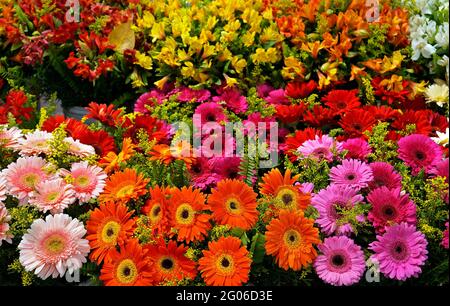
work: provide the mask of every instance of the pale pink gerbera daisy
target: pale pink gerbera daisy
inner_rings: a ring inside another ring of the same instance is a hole
[[[23,135],[22,136],[22,131],[16,127],[7,128],[7,126],[5,125],[0,125],[0,147],[8,148],[9,149],[18,150],[19,141],[22,139]]]
[[[314,263],[314,267],[319,277],[325,282],[335,286],[347,286],[359,282],[365,270],[365,261],[364,254],[360,246],[356,245],[353,240],[345,236],[336,236],[334,237],[326,238],[323,244],[319,245],[318,247],[322,254],[317,257]]]
[[[380,272],[389,278],[403,281],[411,277],[417,277],[421,272],[421,268],[425,263],[428,254],[427,247],[427,241],[425,237],[421,232],[417,231],[415,226],[402,223],[401,224],[392,226],[386,228],[386,231],[383,236],[377,235],[377,241],[372,242],[368,248],[375,252],[371,257],[371,261],[379,264]]]
[[[301,154],[302,158],[311,158],[320,160],[324,159],[331,162],[335,154],[342,151],[342,145],[333,138],[327,135],[318,136],[316,135],[314,140],[307,140],[296,150]]]
[[[24,267],[26,271],[33,271],[39,277],[44,280],[51,276],[52,278],[63,277],[66,272],[72,273],[81,268],[82,264],[86,262],[86,257],[90,251],[89,242],[83,238],[86,233],[83,223],[65,214],[58,214],[54,215],[48,215],[45,220],[39,219],[35,220],[28,231],[23,237],[18,247],[20,254],[19,260]]]
[[[369,182],[373,180],[373,174],[371,168],[365,163],[358,160],[352,159],[343,160],[342,164],[332,168],[330,171],[330,179],[333,184],[346,185],[356,189],[357,190],[367,187]]]
[[[52,138],[52,134],[48,132],[44,131],[37,130],[31,133],[26,134],[24,139],[19,140],[19,145],[18,149],[20,150],[19,154],[22,156],[30,156],[42,154],[49,154],[50,150],[49,140]]]
[[[61,178],[57,178],[51,180],[43,181],[37,184],[35,188],[36,190],[32,194],[29,200],[29,204],[36,206],[39,210],[45,212],[49,211],[53,214],[60,213],[71,204],[75,202],[76,198],[75,196],[75,192],[72,185],[68,184]]]
[[[86,157],[91,156],[95,154],[95,150],[94,147],[90,146],[91,145],[82,144],[78,139],[76,140],[71,137],[65,137],[65,142],[69,144],[69,148],[68,153],[69,153],[78,157]]]
[[[440,146],[434,142],[431,138],[421,134],[414,134],[401,138],[398,142],[399,149],[398,147],[399,158],[404,161],[407,165],[411,167],[413,176],[417,174],[423,169],[427,174],[442,158],[442,151]]]
[[[8,192],[11,195],[17,197],[22,204],[26,203],[27,200],[34,190],[37,184],[52,177],[47,171],[48,165],[44,159],[34,156],[32,157],[20,157],[15,163],[11,163],[3,172],[2,176],[6,179]]]
[[[78,198],[81,204],[89,201],[90,199],[95,198],[102,192],[105,186],[105,181],[107,176],[103,169],[99,167],[94,165],[90,166],[86,161],[76,163],[72,164],[70,172],[64,169],[60,173],[65,176],[69,176],[73,179],[71,183],[75,192],[76,197]]]
[[[11,237],[12,239],[13,237],[9,232],[9,226],[8,222],[12,219],[8,212],[5,206],[0,202],[0,245],[1,247],[3,241],[5,241],[9,243],[12,243]]]
[[[7,188],[7,183],[6,179],[2,176],[1,177],[1,172],[0,175],[0,203],[6,200]]]

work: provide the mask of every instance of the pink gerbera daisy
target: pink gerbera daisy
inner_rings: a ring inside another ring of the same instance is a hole
[[[94,148],[90,145],[82,144],[77,138],[76,140],[71,137],[66,137],[64,142],[68,143],[69,147],[68,153],[81,158],[91,156],[95,154],[96,153]]]
[[[369,165],[372,170],[373,180],[369,182],[369,188],[372,190],[384,186],[390,189],[398,188],[402,186],[402,177],[395,171],[393,166],[386,162],[374,162],[369,164]]]
[[[6,200],[7,188],[7,183],[6,179],[2,176],[0,174],[0,203]]]
[[[18,149],[20,150],[20,155],[25,156],[29,156],[42,154],[49,154],[50,150],[49,140],[52,138],[52,134],[48,132],[44,131],[37,130],[33,132],[25,135],[25,138],[19,140],[19,145]]]
[[[331,185],[324,189],[321,190],[312,197],[311,204],[318,210],[319,214],[318,219],[317,217],[316,222],[321,227],[321,231],[327,235],[337,234],[344,235],[350,234],[353,230],[351,224],[347,223],[342,224],[338,224],[338,222],[341,217],[336,210],[336,206],[343,208],[351,209],[355,204],[363,201],[364,199],[362,195],[358,194],[355,189],[345,185]]]
[[[66,208],[70,205],[74,203],[76,199],[74,190],[72,185],[68,184],[61,178],[55,178],[55,179],[44,181],[42,181],[35,186],[36,191],[33,192],[29,200],[29,204],[36,206],[39,210],[45,212],[49,211],[53,214],[61,213]]]
[[[443,233],[443,239],[441,243],[441,244],[445,249],[449,249],[449,223],[448,221],[445,223],[446,229]]]
[[[358,159],[366,161],[368,156],[372,151],[367,141],[361,138],[351,138],[342,143],[342,147],[343,149],[348,151],[345,156],[347,158]]]
[[[247,111],[248,105],[245,96],[242,96],[237,88],[231,88],[224,90],[222,94],[219,96],[213,97],[212,101],[218,103],[223,102],[221,101],[225,102],[227,108],[236,113],[243,113]]]
[[[416,224],[416,206],[409,198],[407,194],[401,195],[401,188],[389,189],[384,186],[373,190],[368,194],[367,199],[372,206],[372,208],[368,214],[368,220],[371,221],[377,232],[378,233],[382,233],[385,231],[385,227],[404,222],[414,225]]]
[[[401,138],[398,142],[399,149],[398,147],[399,158],[403,160],[407,165],[411,167],[413,176],[414,175],[418,174],[423,168],[426,174],[442,159],[442,151],[440,146],[434,142],[431,138],[421,134],[414,134]]]
[[[89,201],[90,199],[98,197],[103,190],[105,186],[105,181],[107,176],[103,169],[99,167],[94,165],[90,166],[86,161],[76,163],[72,164],[70,172],[66,170],[62,170],[61,173],[62,175],[71,177],[71,183],[75,192],[76,197],[78,198],[81,204]]]
[[[379,264],[380,272],[390,279],[405,280],[411,277],[417,277],[421,272],[421,266],[423,266],[427,258],[427,241],[424,235],[419,231],[417,231],[415,226],[403,223],[386,228],[386,232],[382,236],[377,234],[377,240],[373,242],[369,245],[369,249],[375,252],[371,257],[371,261]]]
[[[7,126],[5,125],[0,125],[0,147],[8,148],[9,149],[18,150],[19,142],[22,138],[23,137],[22,132],[21,130],[16,127],[7,128]]]
[[[335,154],[342,151],[342,145],[333,138],[328,136],[329,135],[324,135],[320,136],[316,135],[314,140],[307,140],[296,150],[303,158],[324,159],[331,162]]]
[[[55,215],[48,215],[45,220],[39,219],[35,220],[28,231],[23,237],[18,247],[20,254],[19,260],[24,267],[26,271],[33,271],[39,277],[44,280],[51,276],[52,278],[63,277],[67,271],[72,274],[75,271],[80,269],[83,263],[87,262],[86,257],[90,251],[89,242],[83,238],[86,233],[83,223],[65,214],[57,214]]]
[[[265,99],[269,104],[279,105],[277,104],[289,104],[290,102],[289,98],[285,95],[285,93],[284,89],[280,88],[280,89],[273,90],[269,92]]]
[[[16,197],[20,200],[21,204],[25,203],[34,190],[36,185],[41,182],[50,178],[52,176],[47,173],[47,169],[48,165],[43,158],[32,156],[34,157],[19,157],[15,163],[11,163],[3,172],[3,176],[7,182],[7,188],[9,194]]]
[[[156,90],[151,90],[151,91],[143,94],[139,97],[135,103],[134,108],[134,112],[138,112],[140,113],[147,114],[151,111],[147,108],[160,104],[166,97],[166,96],[162,91]]]
[[[314,267],[319,277],[326,283],[336,286],[347,286],[359,282],[365,270],[365,261],[364,254],[360,246],[356,245],[353,240],[345,236],[334,236],[325,239],[323,244],[319,244],[318,248],[323,253],[317,257],[314,263]]]
[[[241,179],[241,176],[239,174],[240,169],[241,159],[240,157],[217,157],[210,160],[209,159],[209,164],[211,169],[215,169],[215,172],[222,176],[222,178],[239,179]]]
[[[183,87],[179,92],[177,99],[182,102],[204,102],[208,100],[210,98],[211,94],[207,89],[192,89],[188,87]]]
[[[215,187],[218,182],[224,178],[220,174],[214,173],[210,166],[208,158],[200,157],[195,160],[191,166],[189,170],[191,177],[191,182],[193,186],[202,190],[209,188]]]
[[[8,212],[5,206],[0,202],[0,245],[1,247],[3,241],[5,241],[9,243],[12,243],[11,237],[12,239],[13,237],[9,232],[9,226],[8,222],[12,219]]]
[[[446,158],[436,163],[434,167],[430,170],[430,174],[433,176],[440,176],[445,178],[447,185],[449,182],[449,158]]]
[[[195,111],[195,115],[199,115],[201,120],[201,124],[204,124],[208,122],[215,122],[219,123],[221,122],[225,122],[227,119],[223,109],[220,105],[214,102],[208,102],[202,104],[197,107]],[[193,122],[196,123],[200,123],[200,122]]]
[[[357,190],[367,187],[369,182],[373,179],[372,169],[365,163],[358,160],[352,159],[347,159],[343,160],[342,164],[332,168],[330,171],[330,178],[332,183],[335,184],[346,185],[354,188]]]

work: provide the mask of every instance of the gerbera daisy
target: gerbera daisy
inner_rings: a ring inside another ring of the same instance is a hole
[[[367,197],[368,202],[372,205],[372,209],[368,212],[368,218],[372,223],[378,233],[383,233],[386,226],[389,226],[403,222],[414,225],[416,224],[416,206],[409,198],[407,194],[401,195],[401,188],[389,189],[383,186],[370,192]]]
[[[353,230],[351,224],[347,223],[342,224],[338,224],[338,222],[341,217],[336,208],[337,207],[345,209],[349,209],[353,208],[355,204],[362,202],[364,199],[362,195],[358,194],[355,189],[345,185],[330,185],[325,189],[323,189],[313,196],[311,202],[314,207],[318,210],[319,215],[315,223],[319,224],[321,231],[327,235],[337,234],[344,235],[350,234]]]
[[[67,137],[63,140],[68,144],[69,147],[67,152],[71,154],[82,158],[90,156],[96,154],[95,150],[92,146],[81,143],[79,140],[76,140],[71,137]]]
[[[6,200],[7,188],[7,182],[5,178],[0,174],[0,203]]]
[[[91,213],[89,219],[86,224],[87,232],[88,230],[87,238],[92,249],[90,256],[90,259],[100,264],[102,261],[109,262],[111,254],[116,248],[116,246],[121,246],[130,238],[133,233],[135,223],[131,218],[132,212],[129,212],[125,206],[120,204],[115,204],[112,202],[102,204]]]
[[[346,140],[346,141],[342,143],[342,149],[347,150],[345,157],[348,158],[354,159],[367,160],[367,157],[372,151],[367,141],[361,138],[351,138]]]
[[[61,178],[56,178],[51,180],[42,181],[36,184],[35,189],[32,193],[29,200],[29,204],[34,205],[39,210],[45,213],[45,212],[49,211],[51,214],[62,213],[65,208],[72,204],[76,201],[75,192],[72,185],[67,183]]]
[[[393,166],[386,162],[374,162],[369,164],[369,165],[372,170],[373,180],[369,182],[369,188],[372,190],[384,186],[390,189],[398,188],[402,186],[402,177],[395,171]]]
[[[449,249],[449,224],[448,220],[445,224],[446,228],[444,232],[443,233],[443,238],[441,244],[445,249]]]
[[[290,97],[295,99],[304,98],[308,96],[317,88],[317,83],[313,80],[311,80],[307,82],[289,82],[286,86],[285,90],[285,94]]]
[[[154,279],[157,285],[163,282],[180,281],[184,279],[193,279],[197,276],[196,263],[185,256],[188,247],[181,245],[177,246],[176,241],[170,240],[167,245],[162,239],[155,245],[148,245],[149,252],[148,255],[153,263],[153,268],[155,272]]]
[[[399,131],[406,131],[408,126],[414,125],[415,128],[414,133],[417,134],[422,134],[428,136],[432,131],[431,123],[428,118],[428,113],[425,111],[419,111],[407,110],[402,114],[397,116],[396,120],[391,125],[392,129]]]
[[[239,173],[242,160],[241,157],[219,157],[211,158],[208,163],[212,169],[213,169],[224,178],[235,179],[240,179],[243,177]]]
[[[361,104],[357,95],[358,90],[331,90],[326,96],[321,99],[325,104],[327,106],[334,112],[339,115],[351,111],[351,110],[359,108]]]
[[[37,130],[33,132],[25,135],[25,138],[20,139],[18,149],[20,150],[19,154],[22,156],[29,156],[42,154],[49,154],[50,150],[49,140],[52,138],[52,134],[44,131]]]
[[[202,190],[205,190],[209,188],[215,187],[218,182],[223,179],[222,175],[214,172],[209,163],[209,159],[205,157],[200,157],[195,159],[191,166],[189,170],[189,174],[191,175],[191,182],[193,186]]]
[[[335,115],[336,115],[331,109],[323,107],[324,106],[318,105],[314,105],[313,109],[308,111],[304,114],[303,119],[307,124],[313,126],[313,127],[322,128],[328,126],[334,126],[335,122]]]
[[[298,130],[292,135],[287,135],[284,146],[284,150],[287,155],[291,161],[296,161],[298,158],[297,150],[305,141],[315,139],[317,136],[322,137],[322,131],[311,128],[307,128],[303,130]]]
[[[299,103],[301,104],[283,105],[276,105],[276,115],[277,119],[284,123],[289,124],[289,123],[300,122],[302,118],[304,112],[306,111],[307,107],[304,103]]]
[[[214,102],[206,102],[208,103],[203,103],[196,108],[194,115],[198,115],[200,119],[200,122],[196,122],[196,120],[194,120],[195,125],[196,124],[202,124],[202,125],[208,122],[218,122],[218,123],[227,121],[227,118],[222,107],[218,104]]]
[[[155,141],[161,143],[168,144],[169,138],[171,134],[171,127],[165,121],[157,119],[149,115],[138,115],[132,121],[128,116],[123,123],[123,127],[127,129],[126,130],[122,137],[128,137],[132,138],[133,142],[137,144],[139,142],[138,137],[139,132],[143,130],[147,133],[148,141]]]
[[[390,122],[396,119],[400,115],[399,111],[388,106],[383,105],[379,106],[371,105],[367,105],[363,107],[365,108],[364,109],[373,114],[375,120],[378,121],[386,122],[386,121]]]
[[[16,127],[13,127],[9,128],[5,125],[0,125],[0,147],[8,148],[9,149],[18,150],[19,145],[19,141],[22,139],[23,135],[22,136],[22,131]]]
[[[13,236],[9,233],[9,221],[11,220],[11,216],[9,215],[8,211],[4,205],[0,202],[0,245],[1,247],[3,241],[5,241],[11,244]]]
[[[55,215],[49,215],[44,219],[38,219],[33,222],[31,227],[23,237],[18,246],[20,253],[19,259],[26,271],[33,271],[40,278],[45,280],[52,275],[52,278],[63,277],[67,271],[72,274],[74,271],[79,270],[86,261],[86,257],[90,250],[88,241],[82,238],[86,233],[83,223],[65,214],[57,214]]]
[[[194,89],[187,87],[183,87],[179,92],[177,99],[182,102],[197,102],[201,103],[206,101],[210,98],[211,94],[209,90],[205,89]]]
[[[313,262],[317,253],[313,246],[320,243],[318,228],[313,227],[314,220],[304,217],[303,211],[294,211],[282,210],[277,218],[272,220],[267,227],[265,247],[267,254],[275,256],[277,264],[285,270],[291,269],[297,271]]]
[[[9,194],[18,198],[21,203],[25,203],[34,190],[38,183],[51,178],[52,176],[47,173],[47,167],[49,166],[43,158],[33,156],[33,157],[19,157],[16,162],[8,165],[7,169],[3,170],[3,176],[6,180]]]
[[[219,182],[216,188],[212,190],[212,191],[208,198],[208,204],[210,205],[213,212],[213,219],[219,224],[224,225],[226,224],[233,228],[238,227],[247,230],[253,227],[258,218],[257,205],[256,199],[257,195],[249,186],[242,181],[226,179]]]
[[[316,135],[314,140],[306,140],[297,150],[301,158],[311,158],[320,160],[324,159],[331,162],[336,154],[342,151],[342,144],[333,138],[326,135],[318,136]]]
[[[221,237],[216,241],[208,242],[208,250],[203,250],[203,257],[199,259],[199,269],[205,282],[209,286],[240,286],[248,282],[251,263],[251,259],[248,257],[249,253],[245,247],[241,245],[241,240],[235,237],[230,236],[228,237]]]
[[[442,158],[442,151],[439,145],[438,145],[430,138],[424,135],[418,134],[414,134],[401,138],[398,142],[399,149],[398,147],[399,158],[403,160],[406,164],[412,168],[412,174],[415,175],[419,173],[423,169],[427,174]]]
[[[153,276],[154,274],[152,264],[147,256],[147,249],[143,248],[136,239],[129,239],[125,245],[121,246],[119,251],[113,249],[110,256],[111,260],[103,265],[99,279],[103,281],[106,286],[148,286],[154,284]]]
[[[100,202],[105,202],[112,201],[116,203],[120,203],[125,204],[133,199],[137,199],[141,196],[147,194],[146,186],[149,180],[144,178],[142,174],[138,174],[136,170],[128,168],[121,172],[117,172],[113,174],[107,179],[105,188],[102,194],[100,194],[99,199]]]
[[[209,222],[210,215],[203,212],[209,208],[205,204],[206,199],[205,195],[201,193],[199,189],[183,187],[182,189],[175,189],[171,194],[170,205],[169,203],[170,218],[173,229],[177,232],[177,241],[184,241],[189,244],[192,241],[200,241],[204,240],[207,233],[211,226]]]
[[[162,91],[154,89],[149,92],[142,94],[137,100],[134,106],[134,112],[143,113],[141,114],[146,114],[150,113],[150,111],[147,107],[152,107],[156,105],[161,104],[162,102],[166,97],[166,96]]]
[[[97,198],[103,190],[105,186],[105,181],[107,177],[106,173],[99,167],[94,165],[90,165],[85,161],[81,161],[83,162],[73,163],[70,170],[71,171],[63,170],[59,173],[64,176],[70,176],[71,180],[70,181],[73,188],[76,196],[79,200],[81,204],[89,201],[90,199]]]
[[[297,187],[294,184],[299,176],[298,174],[291,178],[291,172],[288,168],[283,176],[277,167],[270,171],[263,176],[262,181],[259,185],[260,187],[260,193],[264,195],[269,195],[275,197],[280,209],[306,209],[310,202],[310,195],[305,194],[301,193]]]
[[[345,132],[348,137],[357,138],[363,136],[363,132],[366,131],[371,130],[372,126],[376,123],[375,119],[371,113],[362,109],[354,109],[343,116],[339,122],[339,125],[343,128]]]
[[[386,228],[386,232],[382,236],[377,234],[377,240],[373,242],[369,245],[369,249],[375,252],[371,257],[371,261],[379,263],[380,270],[387,278],[401,280],[405,280],[411,277],[417,277],[421,272],[421,268],[425,263],[428,254],[427,247],[427,241],[424,234],[416,230],[416,226],[404,223]]]
[[[117,154],[113,151],[108,152],[99,162],[99,166],[103,167],[106,173],[110,173],[113,171],[119,170],[121,164],[127,161],[134,155],[136,146],[132,142],[132,138],[124,138],[122,144],[122,148],[119,154]]]
[[[290,102],[289,98],[285,95],[285,93],[284,89],[280,88],[281,89],[275,89],[269,92],[267,96],[264,99],[270,104],[276,105],[283,104],[289,104]]]
[[[228,109],[238,114],[246,112],[248,107],[247,101],[245,97],[246,96],[242,96],[237,88],[228,88],[223,91],[220,96],[217,96],[213,97],[212,101],[219,104],[219,103],[223,101]]]
[[[333,184],[347,185],[356,189],[357,190],[367,187],[369,182],[372,181],[373,177],[372,171],[370,167],[365,163],[358,160],[352,159],[347,159],[342,161],[342,164],[331,168],[330,173],[330,179]]]
[[[122,109],[115,109],[113,104],[108,105],[104,104],[99,104],[91,101],[86,109],[89,113],[84,117],[94,119],[100,121],[102,124],[113,127],[117,125],[119,119],[122,114]]]
[[[152,228],[155,232],[155,236],[161,235],[167,235],[170,231],[170,226],[168,213],[169,203],[173,189],[174,188],[168,187],[161,187],[157,185],[149,189],[150,198],[147,200],[141,210],[141,212],[148,216]]]
[[[336,286],[348,286],[359,282],[365,270],[365,261],[364,254],[360,246],[356,245],[353,240],[345,236],[336,236],[327,238],[326,238],[322,244],[318,245],[318,249],[323,253],[317,257],[314,263],[314,267],[319,277],[326,283]]]
[[[427,87],[424,93],[426,97],[427,103],[431,103],[433,102],[437,104],[438,106],[443,107],[444,103],[448,103],[449,101],[449,89],[448,85],[443,82],[440,84],[433,84]]]

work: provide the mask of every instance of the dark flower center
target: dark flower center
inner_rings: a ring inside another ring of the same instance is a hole
[[[161,210],[160,206],[158,206],[154,209],[153,214],[153,216],[156,217],[158,216]]]
[[[415,153],[417,159],[421,161],[425,159],[425,154],[423,152],[419,151],[417,151],[416,154]]]
[[[182,211],[181,216],[183,219],[187,219],[189,216],[189,211],[185,209],[185,210]]]
[[[106,233],[108,237],[112,236],[114,234],[114,230],[110,228],[108,228]]]
[[[230,208],[234,210],[235,209],[237,209],[236,203],[234,202],[230,202]]]
[[[215,115],[213,114],[207,114],[206,119],[208,121],[216,121]]]
[[[348,180],[354,180],[355,179],[355,175],[353,174],[348,174],[347,177]]]
[[[359,124],[354,124],[353,127],[355,130],[360,131],[362,130],[362,126]]]
[[[123,271],[123,273],[125,276],[129,276],[131,273],[131,271],[129,267],[125,267]]]
[[[291,242],[295,242],[296,241],[296,237],[294,235],[290,235],[289,238],[289,239]]]
[[[290,204],[293,200],[292,195],[288,194],[284,194],[283,196],[282,194],[282,200],[285,205],[286,205]]]
[[[395,217],[396,213],[396,211],[394,207],[390,205],[386,205],[383,210],[383,214],[384,214],[386,218],[391,219],[393,219]]]
[[[332,258],[332,262],[334,266],[339,267],[343,266],[345,262],[344,257],[342,255],[338,254],[339,255],[334,255]]]
[[[343,101],[339,101],[337,104],[337,108],[341,109],[345,109],[346,107],[346,103]]]
[[[223,258],[221,262],[221,265],[226,268],[230,266],[230,263],[228,259],[227,258]]]
[[[171,269],[173,266],[173,261],[170,259],[164,259],[161,264],[161,266],[165,269]]]

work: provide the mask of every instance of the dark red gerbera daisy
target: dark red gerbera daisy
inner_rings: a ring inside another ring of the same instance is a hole
[[[44,122],[42,125],[41,130],[47,131],[48,132],[52,132],[64,122],[66,121],[66,119],[64,115],[53,115],[55,116],[48,117]]]
[[[385,105],[379,106],[369,105],[362,108],[365,110],[371,113],[374,117],[376,121],[387,122],[389,122],[395,120],[400,114],[400,112],[388,106],[383,106]]]
[[[282,122],[287,124],[295,122],[299,122],[301,120],[302,116],[305,111],[307,107],[304,103],[299,103],[301,104],[283,105],[277,105],[276,108],[276,117]]]
[[[347,136],[351,138],[358,138],[362,136],[364,131],[370,130],[376,122],[374,116],[369,112],[362,109],[356,109],[349,112],[339,121],[339,125],[343,128]]]
[[[297,160],[298,156],[296,154],[297,149],[302,145],[305,141],[315,139],[315,135],[322,136],[322,132],[323,131],[312,128],[307,128],[303,130],[297,130],[294,134],[290,135],[287,136],[285,142],[285,152],[290,160],[293,161]]]
[[[434,136],[437,136],[435,131],[444,132],[449,126],[449,124],[446,117],[438,113],[431,110],[426,110],[425,112],[427,113],[428,119],[431,126],[432,132]]]
[[[304,115],[303,118],[304,122],[314,127],[321,127],[333,125],[335,122],[334,116],[336,115],[331,109],[323,107],[319,105],[315,105],[312,110],[307,111]]]
[[[317,83],[313,80],[311,80],[307,82],[292,82],[288,83],[285,89],[285,94],[289,97],[296,99],[300,98],[304,98],[311,94],[317,87]]]
[[[358,95],[357,97],[358,90],[331,90],[326,96],[321,99],[331,110],[337,114],[343,114],[360,107],[361,104]]]
[[[408,125],[415,124],[415,130],[411,134],[418,134],[429,135],[432,130],[431,125],[428,119],[428,115],[426,111],[418,111],[408,110],[398,117],[398,119],[393,122],[391,127],[397,131],[405,131]]]
[[[79,139],[81,143],[91,145],[95,150],[97,155],[103,157],[110,152],[116,152],[116,147],[115,143],[114,138],[105,131],[101,130],[97,131],[92,131],[88,129],[77,129],[74,133],[72,137],[76,139]]]

